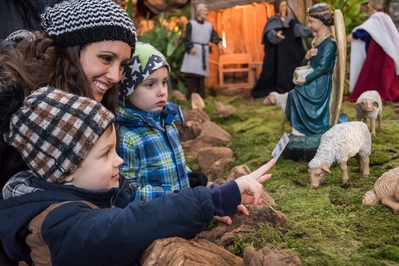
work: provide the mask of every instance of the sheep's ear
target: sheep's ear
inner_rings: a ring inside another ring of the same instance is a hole
[[[276,100],[275,102],[275,96],[274,95],[270,95],[270,99],[269,97],[271,103],[274,104],[275,104]]]
[[[331,172],[326,164],[323,164],[322,167],[322,169],[326,172],[330,173],[331,175]]]
[[[379,106],[378,102],[374,101],[373,104],[377,109]]]

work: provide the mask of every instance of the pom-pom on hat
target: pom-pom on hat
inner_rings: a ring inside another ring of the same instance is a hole
[[[101,104],[91,99],[62,91],[48,86],[40,89],[27,96],[21,107],[11,117],[9,125],[9,129],[5,131],[4,138],[7,144],[16,148],[21,154],[24,160],[36,176],[50,182],[57,183],[63,183],[66,177],[75,171],[88,154],[96,142],[114,119],[114,115]]]
[[[147,43],[137,42],[135,51],[128,65],[125,66],[119,86],[119,93],[121,105],[124,106],[125,102],[134,91],[137,88],[155,71],[160,68],[164,66],[168,67],[168,71],[170,71],[170,67],[163,54],[151,45]]]
[[[106,40],[121,41],[128,43],[134,49],[136,38],[136,30],[132,21],[124,10],[117,4],[111,0],[71,0],[62,2],[52,7],[48,7],[41,16],[41,25],[50,37],[54,39],[59,47],[65,47],[78,45],[83,46],[87,44]]]

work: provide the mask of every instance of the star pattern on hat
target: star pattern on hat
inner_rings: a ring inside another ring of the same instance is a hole
[[[123,72],[122,78],[121,78],[120,82],[122,83],[128,78],[126,76],[126,72]]]
[[[163,66],[164,64],[162,59],[158,57],[159,58],[154,58],[154,67],[151,69],[157,69]],[[155,62],[155,59],[160,59],[160,62]]]
[[[141,70],[141,62],[140,64],[136,58],[133,63],[133,65],[129,65],[129,68],[133,69],[132,70],[131,74],[132,72],[132,74],[136,72],[139,72],[140,74]]]

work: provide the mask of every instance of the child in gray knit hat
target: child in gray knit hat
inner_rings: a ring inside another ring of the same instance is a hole
[[[13,84],[8,88],[0,91],[0,96],[7,99],[10,103],[0,102],[0,113],[4,114],[0,124],[6,142],[19,150],[31,170],[16,175],[31,176],[36,190],[12,196],[0,201],[0,238],[8,256],[17,261],[24,261],[31,265],[137,265],[144,250],[156,239],[171,237],[191,238],[203,230],[214,215],[231,215],[236,213],[238,204],[259,204],[264,181],[270,178],[271,174],[263,174],[274,165],[275,161],[271,161],[252,173],[219,186],[188,188],[145,203],[140,201],[130,201],[130,187],[118,170],[123,161],[116,153],[116,131],[113,122],[114,115],[97,101],[65,92],[48,86],[37,90],[21,101],[18,92],[24,89],[18,84]]]

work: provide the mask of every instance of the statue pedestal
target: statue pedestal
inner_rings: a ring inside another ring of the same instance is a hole
[[[308,136],[298,136],[291,134],[289,136],[289,142],[287,146],[284,151],[283,156],[284,159],[289,159],[295,161],[303,160],[304,161],[309,162],[315,155],[320,143],[320,139],[322,134],[318,135]]]

